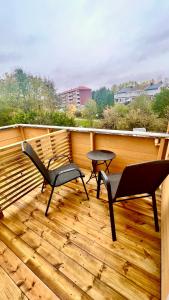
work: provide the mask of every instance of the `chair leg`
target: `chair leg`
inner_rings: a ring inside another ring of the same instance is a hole
[[[81,178],[84,188],[88,201],[89,199],[89,198],[87,190],[84,182],[83,177],[81,177]]]
[[[153,208],[154,216],[155,228],[156,232],[159,232],[158,215],[156,203],[156,198],[155,194],[156,193],[152,194],[152,200]]]
[[[98,175],[97,188],[97,196],[96,196],[99,200],[100,195],[100,191],[101,179],[101,175],[100,171]]]
[[[45,214],[45,216],[47,216],[49,207],[50,205],[51,199],[53,194],[54,188],[54,187],[53,185],[51,192],[48,202]]]
[[[114,210],[112,200],[111,202],[109,198],[109,206],[110,220],[111,225],[112,239],[114,241],[116,241],[116,230],[115,225],[114,214]]]
[[[44,180],[42,185],[41,192],[42,194],[43,192],[43,190],[45,186],[45,180]]]

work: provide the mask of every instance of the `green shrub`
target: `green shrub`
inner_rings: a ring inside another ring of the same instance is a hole
[[[40,112],[35,111],[31,111],[27,113],[21,111],[16,113],[15,113],[12,119],[12,123],[32,124],[54,125],[57,126],[75,126],[75,121],[73,117],[69,117],[65,112],[50,112],[38,111]]]
[[[160,118],[161,117],[165,117],[166,113],[169,108],[169,89],[162,89],[160,93],[155,96],[155,101],[154,99],[152,107],[154,111],[154,112],[158,114]]]
[[[103,115],[104,117],[101,124],[103,128],[119,130],[133,130],[133,128],[145,127],[147,131],[165,132],[167,128],[167,122],[168,124],[167,118],[159,118],[158,115],[153,112],[151,108],[151,104],[150,101],[146,107],[144,100],[144,99],[140,97],[138,103],[137,101],[133,101],[130,106],[129,104],[126,108],[126,106],[122,104],[120,105],[115,105],[114,107],[108,108],[104,111]]]
[[[12,117],[12,113],[13,113],[11,108],[1,108],[0,111],[0,126],[4,126],[8,125],[13,124]]]
[[[76,125],[75,120],[73,117],[69,117],[65,112],[51,112],[53,113],[49,113],[50,124],[54,125],[63,126],[74,126]]]

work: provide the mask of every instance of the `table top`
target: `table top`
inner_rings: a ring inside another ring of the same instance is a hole
[[[114,152],[106,150],[95,150],[91,151],[87,153],[87,157],[91,160],[98,161],[104,161],[111,160],[116,157],[116,154]]]

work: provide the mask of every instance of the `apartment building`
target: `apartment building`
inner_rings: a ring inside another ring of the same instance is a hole
[[[78,87],[73,89],[67,90],[59,94],[60,100],[61,98],[61,103],[63,107],[68,105],[71,104],[75,104],[77,106],[81,106],[85,105],[88,100],[92,98],[92,90],[89,88],[84,86],[80,86]]]
[[[145,95],[149,96],[150,99],[153,99],[156,94],[160,93],[162,87],[168,87],[165,83],[165,85],[161,82],[159,82],[155,84],[152,83],[145,88],[146,89],[139,89],[135,87],[129,87],[123,88],[113,95],[116,103],[128,104],[129,103],[137,97],[141,95]]]

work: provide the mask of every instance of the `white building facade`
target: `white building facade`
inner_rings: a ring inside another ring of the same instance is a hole
[[[143,90],[139,89],[138,89],[135,87],[129,87],[123,88],[116,93],[114,95],[114,99],[116,103],[128,104],[129,103],[135,99],[137,97],[141,95],[146,95],[150,97],[150,99],[153,99],[156,94],[160,93],[161,89],[164,87],[169,87],[160,82],[159,83],[153,84],[151,84]]]
[[[144,92],[140,90],[135,88],[136,87],[127,87],[122,89],[121,90],[114,94],[114,99],[116,103],[127,104],[129,103],[134,99],[139,96]]]

